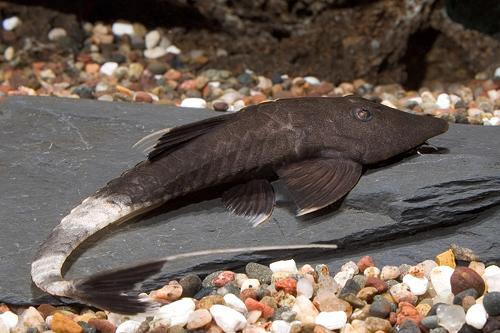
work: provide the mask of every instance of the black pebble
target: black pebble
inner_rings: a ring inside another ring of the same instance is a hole
[[[496,316],[500,315],[500,292],[489,292],[491,293],[486,293],[483,299],[483,305],[485,308],[489,316]]]
[[[475,289],[471,288],[469,289],[467,289],[461,292],[456,295],[455,296],[453,300],[453,304],[460,305],[462,305],[463,299],[467,296],[471,296],[475,298],[473,299],[477,299],[478,295],[478,293]]]
[[[190,274],[180,279],[179,284],[182,286],[183,290],[181,298],[182,297],[192,297],[197,293],[199,292],[202,286],[202,282],[200,278],[196,275],[194,274]]]

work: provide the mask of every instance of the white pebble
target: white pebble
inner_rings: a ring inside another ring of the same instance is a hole
[[[298,272],[296,264],[294,260],[290,259],[291,260],[283,260],[271,263],[269,266],[273,273],[280,272],[285,272],[296,273]]]
[[[347,321],[347,314],[343,311],[335,311],[331,312],[320,312],[315,319],[315,323],[324,327],[330,330],[335,330],[340,329],[346,325]]]
[[[119,36],[126,35],[126,34],[130,35],[134,35],[134,29],[132,24],[128,23],[125,23],[117,22],[112,25],[112,31],[114,35]]]
[[[430,279],[436,294],[443,294],[443,295],[451,293],[451,284],[450,280],[453,273],[454,269],[448,266],[437,266],[431,270],[430,275]]]
[[[403,278],[402,281],[409,286],[412,293],[418,296],[423,295],[425,294],[428,288],[429,283],[428,279],[424,277],[420,278],[414,276],[410,274],[406,274]]]
[[[499,267],[495,265],[491,265],[491,266],[486,267],[483,276],[483,278],[486,283],[488,287],[488,292],[500,292],[500,267]]]
[[[171,41],[165,36],[163,36],[160,41],[159,46],[165,49],[166,49],[171,45],[172,45]]]
[[[313,76],[308,76],[304,77],[304,80],[309,84],[315,86],[320,85],[320,83],[321,83],[319,79]]]
[[[500,78],[500,67],[497,67],[494,73],[494,78]]]
[[[341,266],[341,271],[345,271],[354,276],[355,275],[359,273],[359,269],[356,263],[352,261],[350,261]]]
[[[139,327],[141,323],[139,321],[131,320],[127,320],[119,325],[116,329],[116,332],[114,333],[134,333]]]
[[[395,109],[397,108],[391,101],[387,100],[383,100],[381,103],[381,104],[391,108],[395,108]]]
[[[0,333],[9,333],[10,331],[10,330],[5,323],[1,320],[0,321]]]
[[[276,320],[272,322],[271,327],[271,332],[276,333],[289,333],[291,329],[291,324],[283,320]]]
[[[252,289],[256,290],[260,287],[260,283],[259,280],[255,279],[248,279],[244,281],[243,282],[240,289],[242,291],[248,289]]]
[[[235,332],[242,329],[246,326],[247,322],[246,318],[239,312],[229,307],[217,304],[210,307],[210,311],[217,325],[225,332]]]
[[[195,304],[193,300],[189,298],[184,298],[174,302],[160,307],[157,313],[154,318],[154,320],[165,319],[169,321],[171,326],[179,325],[183,326],[187,324],[189,316],[195,309]]]
[[[151,49],[158,45],[159,41],[160,43],[161,36],[158,30],[153,30],[149,32],[148,32],[145,37],[145,45],[147,49]]]
[[[207,104],[205,100],[201,98],[186,98],[181,102],[180,106],[182,107],[197,108],[205,108]]]
[[[483,124],[485,125],[496,126],[500,125],[500,117],[493,117],[489,119],[487,118],[483,118]]]
[[[261,316],[262,315],[262,311],[258,310],[253,310],[249,312],[248,313],[246,316],[247,322],[248,324],[252,324],[256,323]]]
[[[450,107],[451,103],[451,100],[449,95],[445,93],[442,93],[438,95],[436,103],[439,109],[446,109]]]
[[[338,284],[340,288],[343,288],[348,280],[352,279],[352,278],[354,275],[355,274],[351,271],[340,271],[333,277],[334,281]]]
[[[118,63],[114,62],[106,62],[100,67],[100,71],[101,73],[106,75],[109,76],[113,75],[114,71],[118,68]]]
[[[240,110],[246,106],[244,101],[240,99],[236,101],[230,106],[229,111],[238,111]]]
[[[480,330],[484,327],[488,318],[488,315],[483,305],[481,304],[473,304],[468,310],[465,317],[466,323]]]
[[[13,16],[3,20],[2,25],[4,30],[11,31],[15,29],[17,27],[22,23],[18,16]]]
[[[500,98],[500,90],[496,90],[492,89],[487,91],[488,96],[490,99],[490,100],[494,101],[499,98]]]
[[[0,319],[9,329],[13,329],[18,324],[19,318],[16,314],[10,311],[3,312],[5,313],[0,314]]]
[[[167,47],[166,50],[167,53],[175,54],[177,55],[181,53],[181,50],[179,48],[174,45],[171,45]]]
[[[478,117],[483,115],[484,113],[485,112],[480,109],[476,108],[470,108],[467,110],[469,118],[470,117]]]
[[[106,83],[101,81],[101,82],[98,83],[95,88],[96,92],[100,92],[107,91],[109,89],[109,85]]]
[[[165,56],[167,53],[167,51],[163,48],[159,46],[157,46],[150,49],[146,49],[144,52],[144,56],[149,59],[156,59]]]
[[[363,273],[366,277],[373,277],[378,278],[380,275],[380,270],[378,267],[372,266],[366,268]]]
[[[56,28],[51,29],[48,34],[48,39],[51,41],[57,41],[57,40],[66,36],[67,36],[67,33],[65,29],[56,27]]]
[[[4,57],[6,61],[10,61],[14,59],[15,54],[15,50],[14,47],[10,46],[6,48],[4,52]]]
[[[50,315],[45,318],[45,323],[48,328],[51,328],[53,317],[53,315]]]
[[[386,280],[397,279],[398,278],[400,274],[400,270],[399,267],[395,266],[383,266],[381,272],[380,278],[384,280]]]
[[[297,291],[297,295],[302,295],[308,298],[308,299],[312,298],[314,291],[314,287],[311,281],[307,278],[300,278],[297,283],[297,288],[296,286]]]
[[[244,303],[240,298],[235,295],[231,293],[229,293],[223,296],[226,305],[232,308],[241,313],[246,314],[248,311],[245,304]]]
[[[310,324],[315,324],[315,318],[318,316],[319,312],[312,302],[304,296],[297,296],[294,304],[291,311],[297,312],[296,319],[300,321],[305,325]]]

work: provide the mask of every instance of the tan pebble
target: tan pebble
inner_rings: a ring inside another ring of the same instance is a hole
[[[355,329],[356,333],[368,333],[365,322],[361,320],[357,320],[355,319],[351,321],[351,324],[354,329]]]
[[[167,80],[171,80],[175,81],[179,80],[182,76],[182,74],[180,71],[173,69],[169,69],[164,75]]]
[[[337,297],[334,292],[328,291],[320,291],[313,300],[313,303],[319,310],[324,312],[343,311],[347,314],[348,318],[351,316],[353,310],[351,305],[347,302]]]
[[[174,325],[176,326],[169,327],[167,332],[170,333],[185,333],[186,331],[183,326],[179,325]]]
[[[117,85],[116,88],[117,91],[124,94],[129,96],[132,97],[133,93],[133,91],[121,85]]]
[[[51,329],[56,333],[79,333],[83,332],[83,328],[67,316],[64,315],[60,312],[58,311],[54,313],[51,325]]]
[[[98,74],[100,69],[100,65],[95,63],[90,63],[86,65],[85,68],[86,73],[90,75],[94,75]]]
[[[373,277],[378,278],[380,275],[380,269],[374,266],[370,267],[368,267],[364,270],[363,274],[367,277]]]
[[[483,262],[475,261],[471,261],[468,267],[475,271],[477,273],[481,276],[483,276],[485,269],[485,265]]]
[[[368,304],[363,307],[364,308],[359,308],[353,311],[350,317],[350,320],[365,320],[369,315],[369,308],[370,306]]]
[[[162,303],[169,303],[179,299],[181,297],[183,289],[181,285],[176,281],[172,281],[167,285],[158,290],[153,291],[150,293],[150,297]]]
[[[367,287],[363,288],[358,292],[357,297],[365,301],[370,302],[372,301],[374,296],[378,294],[378,292],[377,288],[373,287]]]
[[[78,322],[82,321],[88,323],[89,320],[96,317],[95,313],[91,312],[88,312],[81,315],[76,316],[73,320],[76,322]]]
[[[399,277],[400,273],[399,267],[395,266],[384,266],[381,271],[380,279],[387,280],[396,279]]]
[[[146,332],[151,333],[168,333],[168,329],[167,326],[160,325],[153,328]]]
[[[107,319],[107,314],[103,311],[98,311],[94,314],[96,314],[96,318],[101,319]]]
[[[90,319],[88,323],[98,331],[102,333],[115,333],[116,329],[116,326],[109,321],[103,318],[99,318],[102,314],[98,313],[102,311],[99,311],[95,313],[98,318],[97,318]]]
[[[422,317],[425,317],[428,313],[432,307],[432,305],[430,304],[421,304],[423,303],[416,305],[416,309]]]
[[[242,333],[265,333],[266,331],[263,327],[256,325],[247,325],[242,331]]]
[[[249,279],[247,275],[243,273],[236,273],[234,276],[234,280],[240,289],[244,281]],[[224,102],[220,102],[226,104],[227,107],[227,104]],[[215,107],[213,108],[217,110]],[[225,111],[228,109],[226,108],[227,109],[223,111]]]
[[[462,301],[462,306],[466,312],[472,305],[476,304],[476,300],[471,296],[466,296]]]
[[[44,318],[48,317],[48,316],[53,314],[56,310],[56,307],[53,306],[49,304],[42,304],[38,306],[37,309],[43,317]]]
[[[393,328],[392,327],[391,323],[387,320],[375,317],[367,317],[365,321],[367,329],[372,332],[382,331],[385,332],[389,332]]]
[[[197,305],[199,309],[210,309],[210,307],[216,304],[226,305],[223,296],[219,295],[209,295],[204,297],[198,302],[198,305]]]
[[[205,326],[211,322],[212,321],[212,317],[210,313],[207,309],[200,309],[191,313],[188,318],[187,328],[190,329],[197,329]]]
[[[318,325],[316,325],[315,327],[314,325],[313,333],[329,333],[334,331],[329,330],[322,326]]]
[[[452,250],[450,249],[446,251],[437,255],[436,258],[436,263],[440,266],[448,266],[452,268],[456,268],[455,258]]]

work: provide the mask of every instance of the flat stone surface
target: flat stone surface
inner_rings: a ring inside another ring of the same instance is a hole
[[[165,274],[145,284],[145,288],[154,288],[168,279],[193,270],[203,275],[220,267],[235,268],[248,261],[267,262],[294,256],[300,261],[328,263],[335,272],[345,260],[356,260],[362,255],[370,253],[379,267],[385,264],[417,263],[447,249],[451,243],[472,248],[486,262],[500,260],[500,226],[497,221],[500,217],[500,128],[460,125],[453,125],[447,133],[431,140],[431,144],[448,149],[444,154],[415,155],[401,159],[391,164],[368,169],[358,184],[342,203],[311,217],[295,218],[293,204],[287,199],[286,192],[278,182],[278,205],[270,222],[258,228],[252,228],[241,219],[227,215],[218,198],[192,203],[187,198],[130,223],[107,230],[90,241],[73,257],[66,273],[68,277],[81,277],[101,270],[178,253],[213,248],[226,248],[244,246],[325,242],[339,244],[338,251],[315,251],[291,253],[255,253],[194,258],[173,263]],[[140,104],[117,103],[37,97],[10,97],[0,104],[0,210],[2,214],[0,228],[0,302],[20,304],[50,300],[31,284],[29,273],[30,263],[36,249],[69,210],[108,181],[144,158],[141,153],[130,149],[134,142],[152,131],[193,121],[218,114],[212,111]]]

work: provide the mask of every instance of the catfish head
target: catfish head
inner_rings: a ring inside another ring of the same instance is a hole
[[[405,112],[355,96],[348,96],[340,98],[325,99],[319,115],[322,119],[323,137],[317,141],[324,147],[328,147],[329,151],[362,164],[374,164],[410,150],[425,143],[428,139],[448,131],[448,124],[445,120],[429,116],[416,115]],[[323,133],[329,133],[326,137]]]

